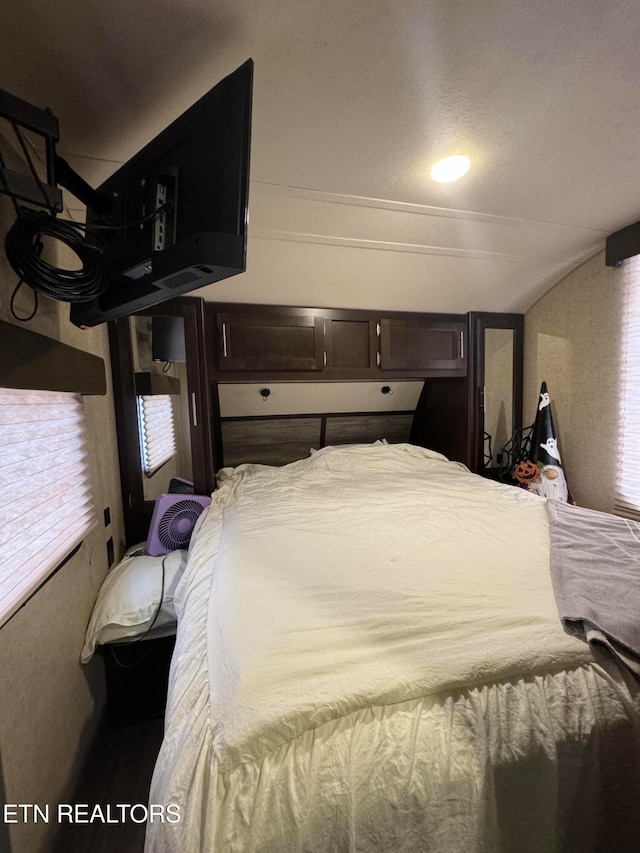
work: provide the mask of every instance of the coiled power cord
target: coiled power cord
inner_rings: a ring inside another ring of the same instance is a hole
[[[22,209],[7,234],[5,240],[5,250],[8,261],[21,280],[35,291],[52,298],[68,302],[85,302],[96,298],[106,291],[108,279],[100,250],[86,241],[81,227],[71,222],[56,218],[44,211]],[[75,253],[82,265],[76,269],[66,269],[51,264],[42,257],[43,237],[53,238],[64,244]]]
[[[109,285],[109,271],[101,249],[87,240],[84,232],[87,227],[85,223],[57,218],[56,211],[51,208],[44,186],[38,175],[23,136],[16,122],[11,122],[32,175],[42,194],[45,210],[36,210],[18,205],[16,198],[12,198],[17,218],[5,237],[5,251],[9,263],[20,278],[10,299],[10,310],[15,319],[24,322],[31,320],[37,312],[39,293],[54,299],[71,303],[92,301],[104,293]],[[81,266],[76,269],[61,268],[46,261],[41,255],[44,247],[43,238],[52,238],[64,244],[79,258]],[[30,316],[22,317],[16,314],[14,304],[18,291],[24,282],[34,291],[34,306]],[[118,224],[92,224],[92,230],[119,231],[138,226],[156,217],[172,205],[167,204],[134,222]],[[0,167],[5,165],[0,150]],[[5,185],[2,190],[11,195]]]

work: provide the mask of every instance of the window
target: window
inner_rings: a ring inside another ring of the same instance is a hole
[[[620,414],[619,440],[621,451],[620,463],[617,478],[616,499],[616,510],[624,514],[640,517],[640,256],[635,256],[626,261],[625,304],[623,326],[623,343],[621,373]]]
[[[138,396],[138,404],[142,463],[144,472],[149,476],[177,453],[176,445],[173,400],[171,395]]]
[[[0,624],[4,623],[83,538],[94,523],[95,516],[86,462],[83,410],[81,396],[70,393],[0,389],[0,566]]]

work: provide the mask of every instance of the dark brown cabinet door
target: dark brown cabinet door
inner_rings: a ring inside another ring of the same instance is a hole
[[[324,320],[320,314],[297,315],[282,313],[259,312],[235,313],[217,313],[218,349],[218,363],[220,371],[322,371],[324,367]]]
[[[432,315],[424,315],[416,317],[382,319],[380,325],[380,366],[382,370],[414,370],[431,371],[436,370],[451,371],[448,375],[465,376],[467,363],[466,342],[467,322],[466,317],[447,319],[437,319]]]
[[[377,342],[376,322],[372,319],[359,317],[350,318],[346,317],[325,319],[326,368],[337,375],[342,372],[351,376],[362,376],[366,378],[369,373],[377,374],[376,362]]]

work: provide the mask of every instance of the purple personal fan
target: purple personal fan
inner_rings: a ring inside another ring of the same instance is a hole
[[[153,556],[161,556],[176,550],[187,548],[196,523],[203,510],[210,505],[212,498],[198,495],[162,494],[156,500],[150,526],[146,547],[146,554]]]

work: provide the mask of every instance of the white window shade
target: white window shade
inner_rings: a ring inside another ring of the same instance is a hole
[[[618,468],[616,496],[616,510],[624,514],[640,517],[640,255],[625,261],[626,272],[624,316],[623,321],[619,433],[620,461]]]
[[[0,625],[12,614],[84,537],[96,520],[88,475],[84,442],[84,422],[81,396],[69,393],[0,389],[0,571]]]
[[[176,443],[173,401],[171,395],[138,396],[142,463],[145,473],[150,476],[163,464],[177,454]]]

